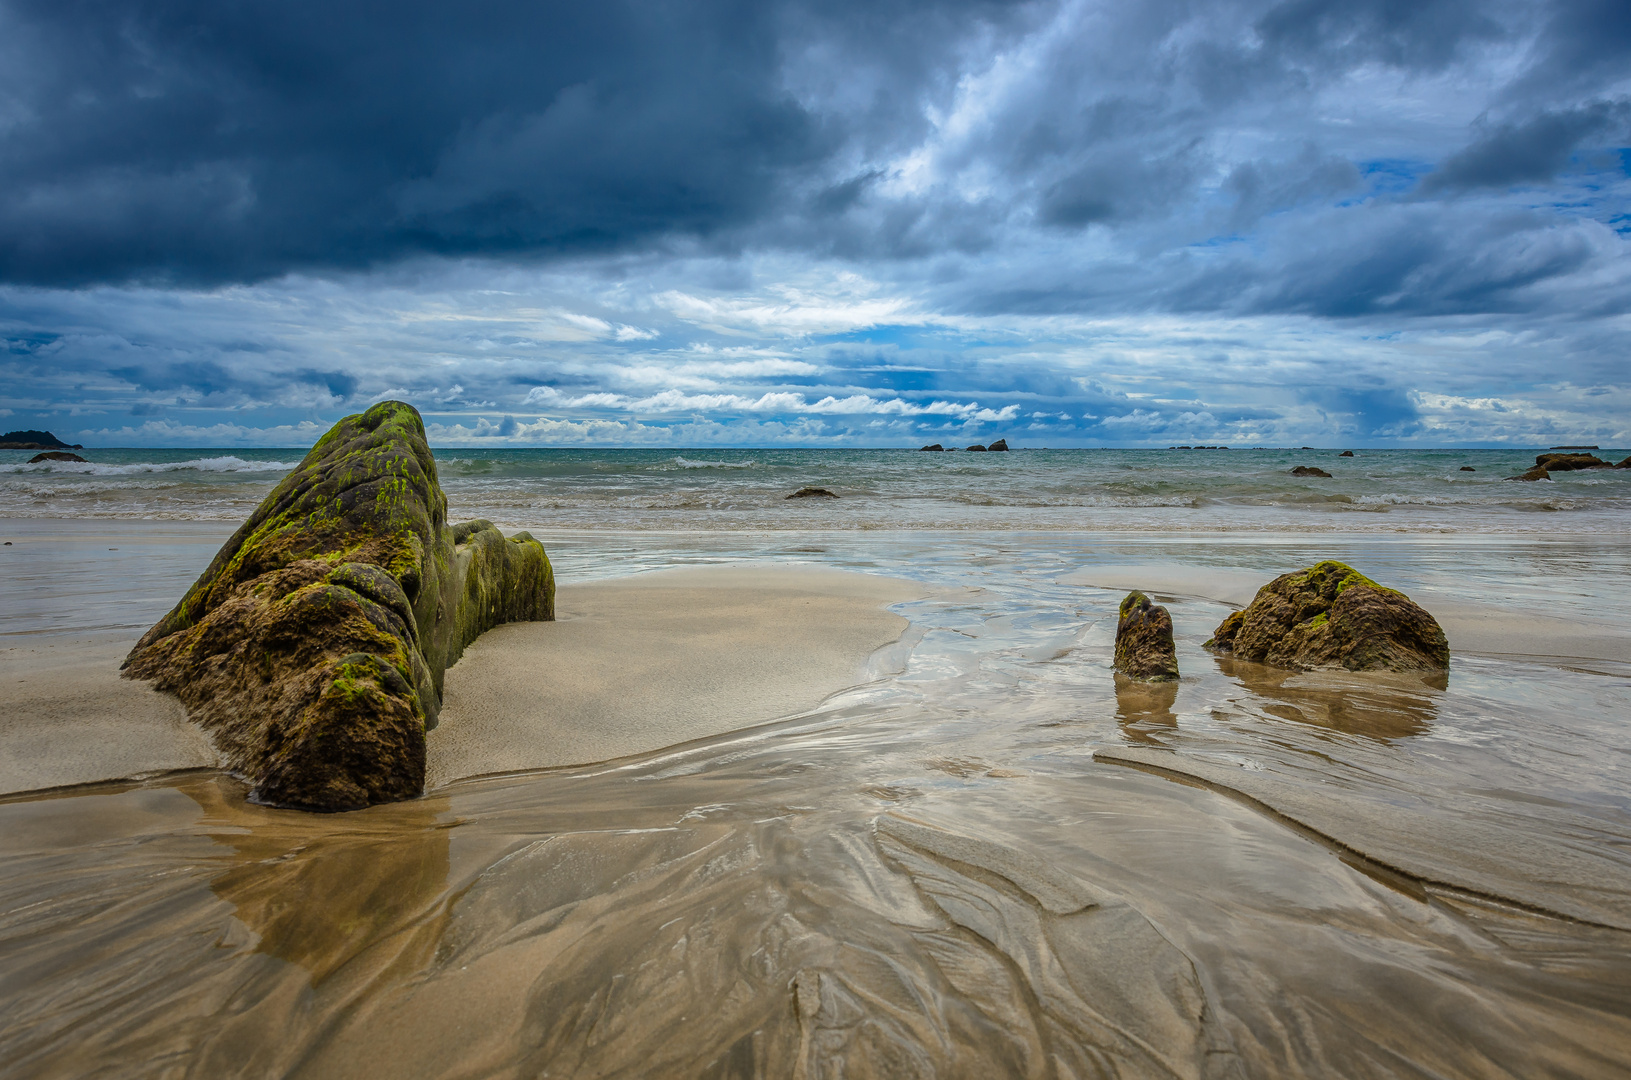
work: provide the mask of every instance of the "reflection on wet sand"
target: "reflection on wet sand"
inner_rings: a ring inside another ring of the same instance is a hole
[[[1447,676],[1369,672],[1360,674],[1322,671],[1304,673],[1228,657],[1214,657],[1217,669],[1269,703],[1259,706],[1267,714],[1304,725],[1388,742],[1426,734],[1437,715],[1437,693],[1447,689]]]
[[[199,804],[212,838],[236,852],[228,869],[210,879],[210,891],[233,907],[233,914],[257,940],[254,950],[305,968],[314,986],[372,942],[415,931],[426,906],[446,890],[449,867],[449,831],[441,822],[448,812],[448,800],[434,797],[383,806],[367,815],[353,815],[342,829],[325,818],[270,809],[246,803],[236,785],[211,776],[179,785],[177,789]],[[419,928],[434,940],[437,926]]]
[[[1162,745],[1161,732],[1170,732],[1178,727],[1178,721],[1173,709],[1180,685],[1176,682],[1145,683],[1132,680],[1118,672],[1115,676],[1115,687],[1117,707],[1116,719],[1126,737],[1133,742],[1157,745]]]

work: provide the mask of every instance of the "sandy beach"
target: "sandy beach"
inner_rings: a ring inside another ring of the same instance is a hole
[[[427,738],[428,788],[469,776],[616,759],[764,723],[814,707],[826,696],[867,679],[869,657],[900,637],[908,622],[884,606],[924,595],[923,585],[818,567],[707,567],[667,571],[561,589],[557,622],[505,625],[485,634],[447,674],[441,723]],[[0,794],[127,778],[218,764],[208,735],[189,722],[176,698],[118,676],[133,639],[32,641],[0,651]]]
[[[1631,851],[1618,763],[1627,752],[1623,548],[1610,542],[1393,540],[1304,534],[1258,539],[950,532],[563,532],[552,538],[557,621],[504,624],[480,636],[448,670],[422,798],[322,815],[256,805],[173,699],[116,674],[129,644],[180,597],[231,530],[227,523],[8,520],[0,636],[0,850],[11,929],[0,932],[0,963],[31,975],[0,992],[0,1053],[24,1075],[146,1075],[162,1060],[227,1075],[243,1060],[283,1076],[538,1074],[788,1075],[843,1061],[847,1075],[989,1076],[1030,1075],[1056,1056],[1084,1076],[1107,1054],[1129,1075],[1274,1075],[1384,1075],[1400,1059],[1445,1076],[1468,1076],[1466,1046],[1517,1075],[1614,1075],[1631,1056],[1624,973],[1631,970]],[[1454,653],[1448,678],[1271,669],[1213,654],[1201,645],[1223,617],[1279,572],[1335,556],[1408,593],[1442,620]],[[1111,669],[1118,603],[1138,587],[1171,609],[1181,680],[1156,688],[1121,688]]]
[[[926,594],[920,584],[826,569],[763,566],[676,569],[566,588],[558,593],[556,622],[508,624],[485,633],[447,673],[441,722],[427,739],[427,789],[469,776],[613,760],[752,726],[812,708],[826,696],[865,680],[868,657],[900,637],[908,622],[883,606]]]

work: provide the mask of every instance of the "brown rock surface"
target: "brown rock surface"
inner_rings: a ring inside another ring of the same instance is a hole
[[[1162,682],[1176,680],[1179,674],[1174,643],[1172,621],[1167,609],[1152,603],[1144,593],[1135,591],[1128,594],[1120,606],[1115,645],[1115,670],[1130,679],[1141,682]]]
[[[451,528],[419,414],[405,403],[387,401],[337,423],[240,528],[181,602],[142,638],[125,662],[126,677],[146,679],[181,698],[190,718],[210,732],[230,769],[248,779],[256,801],[315,810],[343,810],[416,796],[424,789],[425,731],[439,713],[443,670],[481,630],[510,619],[553,619],[554,578],[542,546],[524,534],[507,540],[485,521]]]
[[[1547,469],[1538,465],[1521,474],[1504,478],[1508,480],[1527,481],[1549,480],[1550,476]]]
[[[1340,562],[1324,561],[1310,568],[1280,576],[1259,590],[1251,605],[1226,617],[1205,645],[1223,654],[1299,670],[1325,669],[1415,671],[1440,671],[1449,668],[1448,641],[1436,620],[1402,593],[1383,587]]]
[[[1610,463],[1588,453],[1545,453],[1536,456],[1536,466],[1551,471],[1569,471],[1610,467]]]

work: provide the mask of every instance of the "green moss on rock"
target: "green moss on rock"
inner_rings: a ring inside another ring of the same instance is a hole
[[[336,423],[247,520],[170,613],[143,636],[125,663],[126,676],[147,679],[182,698],[191,718],[211,731],[228,767],[249,780],[258,801],[319,810],[341,810],[416,796],[423,790],[425,733],[439,715],[444,670],[477,634],[503,621],[553,618],[554,579],[543,546],[525,534],[507,540],[486,521],[452,528],[421,419],[411,406],[390,400]]]
[[[1449,667],[1449,650],[1443,630],[1432,616],[1402,593],[1380,585],[1346,564],[1328,560],[1303,570],[1283,575],[1262,588],[1247,609],[1226,616],[1205,646],[1241,658],[1294,669],[1340,668],[1349,670],[1441,671]]]
[[[1144,593],[1134,590],[1119,605],[1119,616],[1115,645],[1115,670],[1120,674],[1138,682],[1174,682],[1179,676],[1170,613],[1163,607],[1154,605]]]

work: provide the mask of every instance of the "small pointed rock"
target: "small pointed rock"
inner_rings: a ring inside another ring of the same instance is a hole
[[[1143,682],[1175,681],[1179,676],[1170,614],[1165,608],[1154,604],[1143,592],[1133,591],[1121,603],[1115,645],[1115,670],[1130,679]]]

